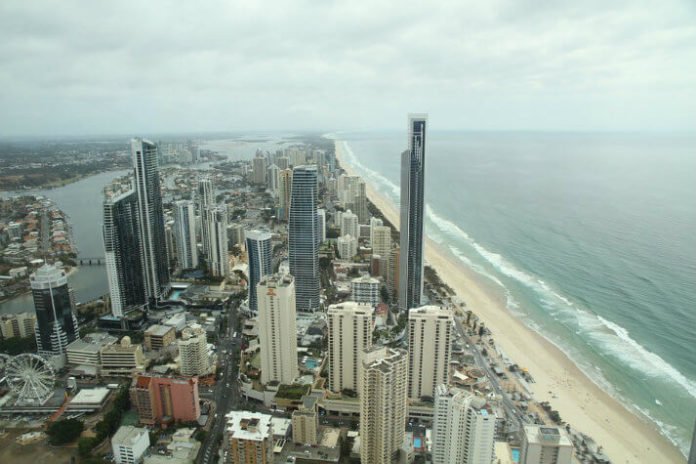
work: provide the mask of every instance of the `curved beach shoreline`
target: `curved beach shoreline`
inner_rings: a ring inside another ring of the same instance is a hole
[[[629,410],[621,403],[599,387],[572,362],[561,350],[513,316],[506,308],[504,299],[485,283],[482,278],[428,238],[425,250],[426,260],[438,273],[441,279],[457,293],[493,333],[496,342],[509,358],[519,365],[527,368],[536,381],[529,385],[537,401],[548,401],[572,427],[592,437],[614,463],[684,463],[685,458],[675,445],[660,433],[656,426]],[[372,202],[394,226],[399,225],[399,214],[396,206],[367,183],[367,194]],[[343,142],[335,140],[336,157],[348,174],[358,174],[343,160]]]

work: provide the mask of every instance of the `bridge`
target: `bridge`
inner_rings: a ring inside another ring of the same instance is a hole
[[[105,260],[103,256],[101,257],[81,257],[77,258],[79,265],[100,265],[104,264]]]

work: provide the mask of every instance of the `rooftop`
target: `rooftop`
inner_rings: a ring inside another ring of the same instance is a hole
[[[145,335],[156,336],[160,337],[164,336],[168,333],[173,330],[173,327],[166,325],[162,325],[156,324],[151,326],[145,331]]]
[[[271,422],[272,416],[267,414],[247,411],[232,411],[225,416],[227,420],[227,430],[231,438],[242,440],[259,441],[264,440],[272,435],[272,431]]]
[[[88,389],[83,389],[79,391],[77,395],[71,400],[70,404],[73,405],[100,404],[106,399],[110,392],[109,388],[100,387],[96,388]]]
[[[148,430],[144,428],[139,428],[131,426],[121,426],[116,433],[112,438],[112,443],[116,443],[128,446],[132,446],[140,439],[142,435],[148,436]],[[148,439],[149,442],[149,436]]]

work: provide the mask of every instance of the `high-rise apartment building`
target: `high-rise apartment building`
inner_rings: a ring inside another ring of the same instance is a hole
[[[198,253],[196,235],[195,207],[193,202],[189,200],[181,200],[174,203],[174,224],[177,258],[179,268],[184,269],[191,269],[198,266]]]
[[[351,176],[342,174],[337,181],[338,198],[345,207],[354,211],[358,217],[361,224],[367,224],[369,220],[369,214],[367,206],[366,187],[364,180],[359,176]]]
[[[356,237],[347,234],[338,238],[336,241],[336,244],[339,257],[344,260],[350,260],[357,255],[358,249],[358,242]]]
[[[341,232],[341,236],[349,235],[356,238],[359,237],[359,223],[358,216],[350,210],[348,210],[341,215],[341,221],[340,226]]]
[[[573,447],[572,442],[565,431],[561,428],[553,426],[525,425],[520,450],[520,464],[568,464],[572,463]]]
[[[204,376],[211,373],[210,357],[208,351],[206,331],[201,327],[187,327],[182,332],[182,336],[178,343],[180,363],[180,374],[187,376]]]
[[[30,275],[30,280],[37,321],[35,333],[36,341],[39,354],[49,357],[65,355],[67,345],[79,338],[79,329],[75,311],[74,294],[69,286],[67,276],[64,270],[54,265],[45,264]]]
[[[228,464],[273,464],[273,454],[274,442],[271,415],[247,411],[231,411],[226,416],[226,435],[228,443]]]
[[[404,311],[417,307],[421,304],[423,287],[423,257],[425,202],[424,198],[425,178],[426,115],[409,115],[409,138],[408,149],[402,154],[401,169],[400,226],[400,241],[399,308]]]
[[[407,400],[408,357],[406,350],[383,347],[377,347],[365,352],[360,371],[360,414],[361,462],[373,464],[391,464],[398,455],[404,441],[406,420]]]
[[[409,328],[409,398],[417,400],[424,396],[433,398],[437,385],[449,383],[449,368],[450,364],[453,315],[450,309],[433,306],[424,306],[410,311],[408,316]]]
[[[381,285],[379,280],[368,275],[363,275],[363,276],[355,278],[351,280],[351,299],[356,302],[368,304],[375,307],[380,301],[380,287]]]
[[[134,170],[135,189],[137,193],[138,205],[138,225],[140,232],[141,253],[140,255],[144,277],[145,294],[149,303],[152,304],[166,296],[169,290],[169,271],[167,254],[163,211],[158,164],[158,150],[155,144],[146,140],[137,138],[131,140],[131,151]]]
[[[279,172],[279,220],[288,221],[291,201],[292,179],[293,170],[285,168]]]
[[[265,156],[262,153],[258,152],[253,160],[252,184],[253,183],[260,186],[266,186],[266,177],[267,161]]]
[[[261,361],[261,383],[266,384],[273,381],[282,384],[291,384],[298,375],[296,318],[295,293],[296,289],[291,275],[270,275],[262,278],[256,288],[257,292],[259,338]]]
[[[131,308],[141,307],[147,303],[144,281],[143,264],[141,255],[142,249],[139,220],[138,205],[138,197],[134,187],[132,177],[124,177],[116,180],[104,189],[103,216],[103,224],[102,228],[105,256],[105,261],[112,314],[117,317],[122,317]]]
[[[319,426],[317,404],[318,398],[315,396],[303,396],[299,407],[292,414],[292,428],[293,442],[308,445],[317,445],[319,436]]]
[[[317,210],[317,199],[318,191],[316,166],[299,166],[294,168],[293,173],[291,201],[288,230],[289,240],[289,254],[290,272],[295,278],[295,282],[297,302],[297,310],[303,312],[314,312],[320,308],[320,285],[318,252],[319,240],[319,232]]]
[[[320,243],[326,242],[326,210],[322,208],[317,210],[318,217],[319,235],[319,239]]]
[[[373,255],[378,255],[384,258],[389,258],[392,247],[391,228],[387,226],[377,225],[372,227],[371,232],[371,242]]]
[[[221,277],[227,276],[229,268],[228,241],[227,234],[228,221],[226,205],[208,207],[204,211],[205,221],[203,221],[206,229],[208,247],[206,251],[206,255],[208,271],[212,276]]]
[[[279,174],[280,170],[278,166],[272,163],[267,169],[267,186],[272,195],[275,196],[279,193]]]
[[[329,340],[328,344],[329,352],[329,389],[337,393],[348,388],[356,393],[360,391],[359,381],[360,377],[359,373],[365,351],[372,347],[373,309],[372,305],[353,302],[346,302],[329,306],[327,316]]]
[[[246,247],[248,255],[248,263],[249,269],[248,276],[249,280],[248,285],[248,295],[249,309],[254,313],[258,311],[257,304],[256,286],[264,276],[272,274],[272,257],[273,249],[271,240],[272,236],[270,232],[256,230],[246,231]]]
[[[196,199],[199,217],[199,229],[198,234],[201,240],[203,253],[205,254],[209,249],[207,218],[205,212],[209,208],[216,206],[214,184],[212,178],[208,176],[203,176],[198,179],[198,185]]]
[[[159,424],[163,422],[190,422],[197,421],[200,416],[198,381],[197,377],[189,377],[185,378],[160,376],[148,374],[142,374],[135,378],[131,387],[131,400],[138,413],[140,422],[149,425]]]
[[[493,461],[496,424],[496,416],[484,398],[472,394],[466,391],[454,388],[449,388],[444,383],[436,388],[434,403],[433,440],[432,452],[433,464],[489,464]]]

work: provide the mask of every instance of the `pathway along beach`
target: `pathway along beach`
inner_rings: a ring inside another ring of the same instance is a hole
[[[515,364],[528,369],[536,383],[529,384],[537,402],[548,401],[572,427],[592,437],[615,464],[632,463],[660,464],[685,462],[685,457],[652,423],[632,412],[589,379],[561,350],[513,316],[506,308],[504,299],[485,283],[480,276],[444,251],[431,240],[427,238],[425,253],[426,260],[438,273],[440,277],[492,331],[496,343]],[[399,223],[399,215],[397,207],[378,192],[366,181],[368,198],[396,228]],[[335,145],[336,158],[347,173],[357,175],[343,157],[343,142],[336,140]]]

